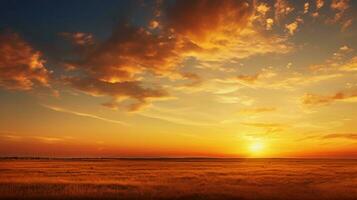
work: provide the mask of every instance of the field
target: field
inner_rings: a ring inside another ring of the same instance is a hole
[[[257,200],[261,199],[316,200],[324,199],[329,200],[334,199],[338,200],[357,199],[357,160],[323,160],[279,159],[1,159],[0,164],[0,199],[252,199]]]

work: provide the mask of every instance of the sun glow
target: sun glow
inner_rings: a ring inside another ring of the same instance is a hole
[[[265,145],[260,141],[256,141],[252,143],[251,143],[249,147],[249,149],[250,153],[256,156],[257,155],[261,155],[263,152],[265,148]]]

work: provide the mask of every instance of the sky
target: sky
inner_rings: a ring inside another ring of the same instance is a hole
[[[357,2],[349,0],[308,0],[304,1],[280,0],[203,0],[181,1],[168,0],[106,1],[85,0],[71,1],[54,1],[38,0],[34,1],[2,0],[0,9],[0,156],[108,157],[290,157],[357,158],[357,26]]]

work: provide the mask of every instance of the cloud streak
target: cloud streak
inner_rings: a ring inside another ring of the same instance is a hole
[[[102,117],[92,114],[85,113],[68,110],[60,107],[48,105],[44,105],[44,103],[42,106],[49,109],[53,111],[65,113],[74,115],[84,117],[95,119],[111,123],[118,124],[126,126],[128,126],[131,124],[117,120],[110,119]]]

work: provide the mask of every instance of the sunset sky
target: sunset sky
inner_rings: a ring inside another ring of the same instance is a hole
[[[227,157],[330,157],[357,158],[357,1],[347,0],[302,0],[248,1],[241,0],[143,1],[99,1],[95,0],[59,1],[36,0],[32,1],[2,0],[0,8],[0,156],[101,156],[105,157],[200,156]]]

